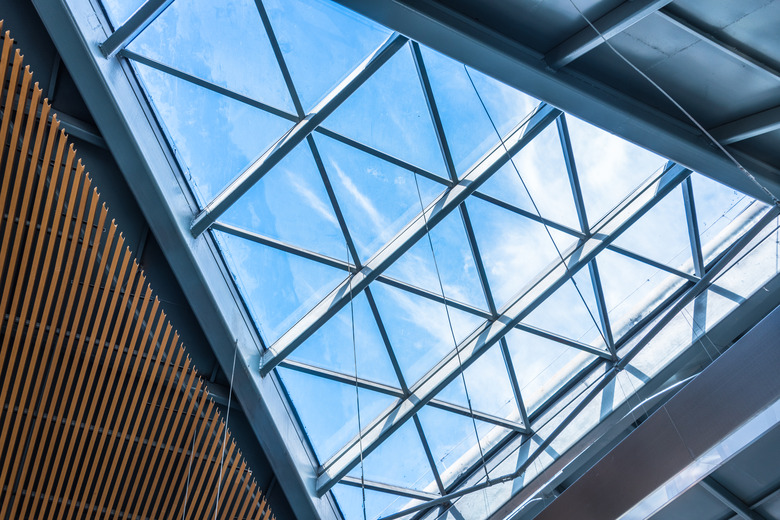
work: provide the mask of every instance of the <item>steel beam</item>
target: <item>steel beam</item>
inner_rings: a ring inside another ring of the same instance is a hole
[[[281,367],[310,375],[353,386],[401,399],[408,395],[400,389],[385,384],[362,378],[356,380],[354,376],[292,360],[284,360],[280,365]],[[469,409],[465,407],[444,401],[433,399],[426,404],[432,407],[492,424],[514,431],[522,433],[529,433],[527,426],[513,421],[489,414]]]
[[[353,93],[401,48],[409,40],[398,33],[393,33],[385,42],[350,73],[342,82],[314,107],[308,115],[298,123],[247,168],[219,194],[200,211],[191,224],[191,233],[197,237],[213,223],[237,200],[253,186],[274,166],[309,135]]]
[[[700,486],[706,490],[713,496],[735,512],[740,517],[746,520],[766,520],[763,516],[753,510],[738,497],[712,477],[713,476],[709,476],[700,481]]]
[[[487,320],[430,371],[411,389],[412,394],[389,408],[325,464],[317,481],[317,493],[324,493],[357,464],[361,456],[370,453],[463,371],[468,367],[551,294],[560,287],[630,226],[645,214],[690,174],[690,170],[674,165],[659,174],[649,179],[629,197],[607,215],[594,230],[591,238],[564,252],[564,260],[552,263],[509,304],[504,308],[496,319]]]
[[[126,22],[109,36],[99,47],[104,56],[109,59],[131,42],[168,7],[173,3],[173,0],[148,0],[139,8],[134,12]]]
[[[566,67],[555,72],[547,66],[542,53],[453,8],[452,3],[441,0],[376,0],[369,2],[358,0],[336,0],[341,4],[475,69],[623,138],[651,150],[693,170],[698,171],[764,202],[771,203],[771,198],[726,157],[692,124],[680,116],[672,116],[649,104],[605,84],[602,79],[571,71]],[[740,161],[756,178],[773,192],[780,193],[780,168],[761,162],[750,156],[740,156]]]
[[[695,206],[692,182],[690,178],[687,178],[682,187],[688,233],[695,275],[700,278],[704,273],[704,262],[697,215]]]
[[[695,25],[690,21],[672,10],[673,5],[658,11],[657,15],[669,22],[722,52],[730,56],[744,65],[769,74],[780,82],[780,71],[757,59],[747,54],[741,50],[722,41],[702,28]]]
[[[593,22],[593,26],[597,29],[598,33],[589,25],[570,37],[554,48],[545,55],[545,60],[551,68],[556,70],[562,68],[607,40],[618,34],[668,4],[672,0],[630,0],[624,2]]]
[[[266,375],[282,360],[364,289],[431,229],[459,206],[473,192],[508,161],[510,155],[518,152],[559,115],[561,111],[543,103],[530,117],[511,132],[503,142],[495,146],[453,186],[447,189],[421,212],[382,249],[369,259],[360,271],[348,277],[272,345],[263,356],[260,370],[262,375]]]
[[[417,500],[427,501],[439,498],[440,495],[423,491],[416,490],[373,481],[362,480],[356,477],[347,476],[342,479],[340,483],[354,487],[363,488],[369,490],[387,493]]]
[[[780,105],[773,108],[749,115],[739,119],[722,125],[715,128],[710,131],[711,135],[722,144],[732,144],[738,142],[771,132],[780,130]]]

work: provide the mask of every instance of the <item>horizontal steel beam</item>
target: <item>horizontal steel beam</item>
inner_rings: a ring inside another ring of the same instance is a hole
[[[274,166],[309,135],[353,93],[400,49],[409,40],[398,33],[394,33],[375,51],[359,65],[335,88],[321,101],[313,109],[304,119],[300,121],[264,153],[251,164],[231,183],[199,212],[191,224],[191,233],[197,237],[219,218],[229,207],[253,186]]]
[[[369,259],[360,271],[348,277],[272,345],[263,356],[260,369],[262,375],[268,374],[276,365],[310,336],[389,267],[396,260],[437,224],[453,211],[494,173],[509,161],[510,155],[518,152],[559,115],[561,111],[543,103],[530,117],[511,132],[502,143],[496,145],[454,185],[446,190],[430,204],[390,241],[388,245]]]
[[[710,131],[714,138],[718,140],[721,144],[731,144],[742,141],[780,129],[780,106],[749,115],[734,121],[718,126]]]
[[[545,55],[545,60],[550,67],[557,70],[565,66],[604,42],[604,38],[609,39],[623,31],[671,2],[671,0],[627,0],[593,22],[593,26],[598,30],[599,34],[589,25],[567,39]]]
[[[128,20],[106,39],[99,47],[105,58],[111,58],[120,50],[130,43],[168,7],[172,4],[173,0],[148,0],[132,14]]]
[[[664,19],[702,41],[712,46],[722,52],[730,56],[744,65],[759,71],[767,73],[780,81],[780,71],[735,47],[724,42],[702,28],[697,26],[679,14],[674,13],[671,5],[669,7],[659,10],[657,14]]]
[[[281,367],[337,382],[354,386],[398,398],[403,398],[407,395],[400,389],[392,386],[361,378],[357,379],[353,376],[292,360],[285,360],[279,365]],[[485,413],[474,410],[470,411],[469,408],[433,398],[428,404],[429,406],[492,424],[514,431],[527,434],[530,430],[522,424],[490,414]]]
[[[726,488],[711,476],[707,476],[699,484],[713,496],[735,512],[740,517],[746,520],[765,520],[764,516],[753,510],[732,492]]]
[[[440,498],[438,494],[421,491],[372,481],[362,480],[359,478],[347,476],[342,479],[340,483],[354,487],[363,488],[369,490],[383,492],[418,500],[426,501]]]
[[[357,272],[357,267],[353,264],[308,250],[229,224],[218,222],[212,225],[212,229],[228,233],[243,239],[248,240],[325,265],[352,273]],[[492,316],[489,312],[459,301],[443,297],[436,293],[384,275],[379,275],[376,281],[435,302],[448,305],[453,308],[487,320]],[[607,359],[611,359],[609,353],[585,343],[561,336],[552,332],[525,324],[519,323],[515,328]],[[691,276],[663,265],[662,269],[690,278]],[[656,265],[655,261],[649,265]]]
[[[652,208],[666,195],[690,175],[691,171],[677,165],[670,165],[667,169],[647,181],[629,197],[607,215],[593,231],[593,237],[564,252],[564,261],[557,261],[547,268],[506,307],[497,318],[485,321],[482,325],[421,379],[411,390],[412,394],[388,409],[328,461],[317,481],[317,491],[323,494],[358,463],[361,457],[371,452],[468,367],[551,294],[594,258],[624,231]]]

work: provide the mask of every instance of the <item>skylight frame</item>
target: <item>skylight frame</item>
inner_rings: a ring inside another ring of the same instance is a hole
[[[357,266],[347,266],[347,269],[351,271],[357,269]],[[687,277],[689,280],[694,278],[698,278],[702,275],[697,273],[695,277],[691,277],[689,276]],[[562,132],[561,135],[561,139],[564,140],[566,136],[566,132]],[[560,129],[560,127],[561,123],[558,123],[558,121],[562,121],[562,119],[556,118],[556,124],[558,124]],[[581,230],[581,232],[587,235],[587,231]],[[688,202],[686,202],[686,209],[688,212]],[[473,232],[471,232],[470,236],[473,240]],[[672,268],[667,266],[667,270],[670,270],[674,268]],[[692,239],[692,247],[696,247],[695,246]],[[576,180],[576,174],[575,172],[574,177]],[[694,214],[692,210],[692,207],[691,210],[691,214]],[[464,217],[462,218],[466,219],[469,217]],[[700,251],[700,244],[698,247]],[[465,209],[465,206],[461,206],[459,207],[464,207]],[[523,211],[521,210],[517,209],[519,210],[517,211]],[[590,266],[590,262],[588,265]],[[354,257],[357,258],[357,256]],[[694,221],[695,223],[695,218]],[[601,304],[600,307],[601,309]],[[503,347],[502,350],[503,352]]]

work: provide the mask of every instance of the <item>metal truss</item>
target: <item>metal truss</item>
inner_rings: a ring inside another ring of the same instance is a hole
[[[363,456],[371,452],[464,370],[483,354],[551,294],[590,262],[600,252],[686,178],[692,172],[683,167],[671,164],[663,172],[647,181],[631,196],[609,213],[592,232],[592,236],[564,253],[564,259],[554,263],[542,273],[525,289],[494,319],[487,320],[473,333],[457,346],[458,353],[452,352],[418,382],[412,389],[412,395],[389,408],[378,418],[325,464],[316,485],[319,493],[325,492],[358,463],[363,452]]]
[[[444,127],[419,45],[411,41],[412,55],[448,179],[326,128],[327,118],[409,41],[395,32],[307,114],[303,108],[262,1],[255,3],[296,112],[292,114],[133,52],[124,48],[147,26],[174,0],[149,0],[99,47],[106,57],[117,56],[143,64],[292,122],[293,127],[201,210],[190,223],[195,238],[211,228],[347,272],[347,278],[263,353],[259,372],[265,377],[278,366],[392,396],[398,400],[321,467],[315,491],[322,496],[337,482],[425,501],[418,509],[445,502],[470,490],[445,489],[417,413],[425,405],[506,428],[514,435],[533,435],[505,335],[514,328],[599,356],[598,362],[625,363],[617,357],[620,341],[613,336],[596,256],[606,248],[677,276],[698,287],[712,278],[705,271],[689,169],[672,163],[641,186],[592,229],[588,219],[564,113],[544,103],[506,136],[496,136],[497,144],[459,178],[457,174]],[[362,264],[313,136],[315,132],[438,183],[445,189],[383,248]],[[305,141],[312,155],[354,264],[333,258],[218,221],[222,214],[291,151]],[[497,309],[465,200],[475,197],[576,238],[577,243],[566,251],[502,309]],[[371,292],[371,283],[381,283],[482,318],[484,323],[414,385],[407,384]],[[478,191],[479,187],[555,120],[580,228],[576,230]],[[396,387],[287,359],[293,351],[363,290],[400,385]],[[384,275],[384,271],[447,216],[458,210],[487,307],[487,311]],[[624,231],[681,183],[694,268],[694,276],[611,244]],[[413,420],[438,489],[439,495],[376,482],[366,482],[347,476],[348,471],[409,420]],[[587,266],[596,307],[591,316],[604,339],[607,351],[521,323],[536,307]],[[496,343],[501,352],[521,422],[514,421],[451,404],[434,397]],[[593,23],[606,38],[614,36],[654,12],[673,20],[674,16],[661,10],[670,0],[643,0],[623,3]],[[543,56],[550,69],[560,69],[600,44],[602,38],[586,27]],[[728,144],[777,126],[777,108],[714,129]]]

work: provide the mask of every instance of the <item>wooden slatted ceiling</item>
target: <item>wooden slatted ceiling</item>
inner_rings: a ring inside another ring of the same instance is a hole
[[[96,518],[215,518],[240,518],[268,520],[272,514],[213,402],[128,247],[97,192],[52,110],[7,31],[3,37],[0,71],[2,118],[0,129],[2,185],[0,189],[0,270],[2,311],[0,365],[0,519],[35,518],[91,519]]]

